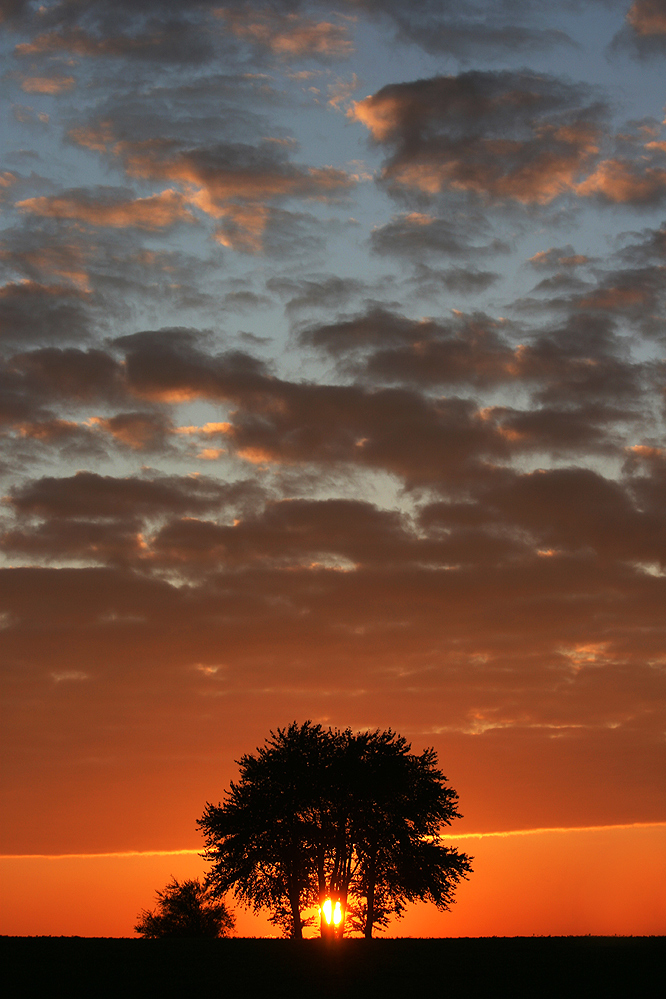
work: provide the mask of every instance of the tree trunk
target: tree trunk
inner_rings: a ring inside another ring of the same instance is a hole
[[[302,939],[302,924],[300,914],[300,892],[299,863],[297,858],[292,855],[287,872],[287,889],[292,918],[292,928],[291,937],[295,939]]]
[[[375,914],[374,910],[375,904],[376,870],[376,858],[373,851],[368,867],[367,880],[366,907],[366,920],[364,932],[365,939],[371,939]]]
[[[290,883],[289,888],[289,897],[292,919],[292,931],[291,936],[295,939],[302,939],[302,924],[300,914],[300,900],[298,888]]]

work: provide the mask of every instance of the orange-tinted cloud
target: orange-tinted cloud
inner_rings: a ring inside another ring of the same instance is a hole
[[[638,35],[644,36],[659,35],[666,35],[666,3],[662,0],[634,0],[627,14],[627,21]]]
[[[598,154],[601,135],[599,120],[600,107],[591,102],[584,91],[546,77],[523,73],[484,73],[472,72],[453,77],[437,77],[412,83],[388,85],[374,95],[352,105],[349,115],[367,126],[375,142],[394,150],[382,171],[385,182],[433,196],[446,189],[466,191],[501,199],[509,198],[524,203],[545,204],[574,187],[581,174],[587,170]]]
[[[100,18],[95,31],[72,22],[75,18],[65,15],[63,24],[33,36],[31,40],[17,44],[13,52],[20,57],[33,57],[62,53],[71,53],[79,57],[146,60],[150,62],[161,60],[167,63],[186,63],[207,62],[215,52],[207,32],[201,32],[201,26],[194,23],[191,18],[176,16],[164,21],[163,11],[157,11],[157,17],[143,24],[146,30],[136,30],[141,21],[132,10],[119,8],[114,19],[105,23]],[[47,13],[57,25],[59,11],[52,7]],[[85,7],[82,15],[85,21]]]
[[[385,310],[377,309],[334,323],[311,325],[301,331],[300,340],[335,357],[342,372],[376,383],[465,386],[531,385],[541,400],[568,406],[584,396],[589,400],[630,400],[640,393],[640,367],[616,356],[616,344],[606,319],[573,319],[561,329],[530,337],[527,343],[514,344],[518,332],[508,321],[498,321],[484,314],[457,314],[453,320],[413,319]],[[578,309],[589,308],[604,309],[621,306],[630,313],[637,304],[656,306],[655,287],[660,279],[660,273],[639,273],[621,289],[603,286],[591,297],[574,302]],[[613,421],[610,411],[605,419]]]
[[[641,58],[663,55],[666,50],[666,3],[662,0],[634,0],[627,13],[625,25],[621,31],[616,34],[611,44],[611,49],[620,50],[627,50]]]
[[[110,144],[114,142],[113,128],[111,122],[102,122],[95,126],[82,126],[70,129],[68,133],[69,138],[74,142],[79,145],[97,152],[106,152]]]
[[[540,251],[530,257],[529,262],[535,269],[548,268],[571,268],[581,266],[590,262],[588,257],[584,255],[575,253],[571,246],[564,248],[553,247],[545,251]]]
[[[129,174],[136,177],[177,181],[187,188],[191,202],[217,219],[227,214],[227,203],[236,200],[261,201],[282,197],[308,197],[324,199],[340,195],[353,186],[353,181],[344,171],[331,167],[313,168],[299,167],[289,163],[284,153],[272,143],[265,143],[262,147],[224,146],[178,151],[154,142],[119,146]]]
[[[186,200],[181,193],[171,189],[144,198],[132,199],[103,189],[98,195],[83,190],[55,195],[31,198],[17,203],[17,207],[25,212],[53,218],[78,220],[97,226],[108,226],[120,228],[135,228],[151,231],[183,223],[194,224],[197,218],[186,207]]]
[[[631,163],[616,159],[611,159],[600,162],[594,172],[576,187],[576,194],[587,197],[595,196],[614,204],[656,205],[660,203],[666,198],[666,168],[651,167],[638,163]]]
[[[37,56],[51,53],[68,52],[81,56],[118,56],[130,54],[134,50],[150,46],[150,38],[135,39],[129,37],[97,37],[77,26],[68,29],[49,31],[36,36],[29,42],[16,44],[15,51],[18,56]],[[154,38],[152,44],[156,44],[158,40]]]
[[[294,219],[281,215],[270,203],[292,198],[334,201],[346,197],[356,181],[353,175],[332,166],[308,167],[292,163],[289,158],[289,144],[266,139],[256,146],[238,143],[220,143],[214,146],[183,147],[170,141],[152,140],[127,142],[115,141],[111,124],[105,122],[93,127],[88,126],[70,130],[70,138],[80,145],[121,158],[129,176],[161,182],[177,183],[182,189],[182,194],[172,190],[123,206],[128,215],[138,211],[158,213],[158,204],[166,215],[170,209],[174,219],[188,220],[187,203],[194,206],[214,219],[223,220],[214,237],[223,245],[254,254],[264,249],[265,229],[275,221],[277,230]]]
[[[167,437],[172,428],[171,421],[160,413],[120,413],[110,417],[91,417],[89,423],[112,436],[118,442],[134,450],[142,450],[158,448],[164,448]]]
[[[262,237],[269,219],[269,208],[265,204],[253,204],[237,205],[231,204],[227,205],[225,210],[226,220],[215,232],[215,240],[227,247],[245,252],[258,253],[263,249],[263,242]]]
[[[645,305],[646,295],[642,289],[629,287],[625,288],[615,288],[611,287],[599,290],[588,297],[581,299],[579,304],[581,308],[603,309],[605,310]]]
[[[22,89],[28,93],[34,93],[54,95],[70,91],[74,87],[76,82],[74,77],[57,76],[57,77],[24,77],[21,83]]]
[[[54,441],[65,439],[78,435],[80,431],[79,423],[72,421],[57,419],[46,421],[25,423],[16,427],[20,436],[31,439],[50,443]]]
[[[53,275],[70,282],[82,291],[90,292],[91,288],[86,263],[86,255],[82,248],[72,243],[61,243],[61,244],[28,249],[21,252],[0,251],[0,258],[4,257],[8,262],[11,258],[13,267],[20,263],[25,273],[43,280]]]
[[[227,26],[236,37],[268,49],[277,55],[287,58],[317,57],[338,58],[350,55],[353,50],[353,44],[346,26],[324,21],[319,22],[295,13],[278,14],[245,9],[218,8],[214,14],[224,20]]]

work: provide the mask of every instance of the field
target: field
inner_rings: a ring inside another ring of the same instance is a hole
[[[4,938],[0,938],[0,956],[3,977],[12,987],[5,994],[14,998],[63,995],[69,999],[106,997],[226,997],[230,999],[289,997],[321,999],[356,997],[460,997],[466,999],[505,997],[567,997],[648,996],[662,976],[666,957],[666,937],[568,937],[348,940],[335,944],[258,939],[148,941],[136,939],[58,937]]]

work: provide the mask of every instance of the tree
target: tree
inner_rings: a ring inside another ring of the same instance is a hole
[[[471,872],[471,858],[441,844],[440,829],[461,815],[457,810],[458,796],[437,766],[437,754],[431,748],[418,755],[412,754],[405,738],[389,731],[346,734],[348,745],[353,748],[353,773],[349,777],[355,781],[355,800],[352,808],[353,824],[350,834],[356,858],[355,870],[350,886],[357,924],[367,938],[371,938],[374,925],[385,927],[391,915],[402,916],[407,902],[430,901],[443,911],[450,907],[458,882]]]
[[[174,876],[164,890],[156,892],[158,903],[155,911],[141,910],[134,928],[136,933],[146,938],[181,937],[200,937],[215,938],[229,936],[234,927],[235,919],[223,901],[215,897],[210,888],[200,883],[198,879],[184,880],[181,884]]]
[[[326,899],[339,903],[344,924],[370,938],[374,928],[385,928],[391,916],[402,916],[408,901],[429,901],[445,911],[453,901],[456,885],[471,872],[471,858],[441,843],[441,828],[460,816],[457,810],[458,797],[437,766],[437,755],[431,748],[416,756],[405,739],[390,730],[360,733],[326,729],[309,721],[272,732],[264,746],[241,758],[239,782],[232,782],[224,804],[208,804],[199,823],[206,840],[205,858],[213,864],[207,882],[217,894],[232,890],[240,901],[256,909],[269,908],[272,921],[291,937],[302,937],[303,911],[318,905],[321,913]],[[330,931],[321,916],[322,933]]]
[[[266,908],[272,911],[271,920],[291,937],[302,938],[302,910],[313,903],[314,834],[324,835],[326,824],[323,812],[325,805],[321,790],[326,787],[326,772],[332,766],[334,743],[322,727],[307,722],[300,727],[295,723],[271,736],[255,755],[247,754],[239,760],[240,778],[237,783],[232,782],[224,805],[207,804],[203,817],[198,822],[206,838],[205,858],[214,864],[207,881],[215,892],[222,893],[232,889],[239,900],[255,909]]]

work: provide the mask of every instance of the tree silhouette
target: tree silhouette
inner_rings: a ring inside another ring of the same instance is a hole
[[[354,790],[350,835],[355,855],[355,867],[350,889],[354,902],[356,923],[366,936],[371,938],[374,925],[385,927],[391,915],[402,916],[407,902],[429,901],[445,911],[452,903],[456,885],[471,872],[471,858],[439,843],[440,828],[460,816],[457,807],[458,797],[437,766],[437,755],[431,748],[418,755],[412,754],[405,738],[389,731],[345,735],[351,751],[349,781]]]
[[[233,890],[237,898],[254,909],[269,908],[272,921],[291,937],[302,938],[304,909],[322,905],[327,898],[340,904],[342,919],[339,933],[347,926],[371,938],[374,928],[385,928],[391,916],[402,916],[408,901],[429,901],[445,911],[453,901],[456,885],[471,872],[470,857],[440,843],[440,829],[459,816],[457,795],[437,766],[437,755],[431,748],[416,756],[405,739],[390,730],[359,733],[326,729],[308,722],[272,732],[264,746],[241,758],[239,782],[232,782],[224,804],[208,804],[199,823],[206,840],[205,858],[213,863],[208,883],[216,894]],[[322,933],[334,932],[321,917]]]
[[[239,900],[255,909],[266,908],[272,911],[271,921],[280,926],[287,936],[302,937],[302,909],[314,903],[312,877],[315,835],[320,838],[326,830],[325,774],[332,764],[334,744],[321,727],[307,722],[301,726],[294,724],[287,730],[278,730],[255,755],[244,755],[239,762],[240,781],[231,783],[225,805],[212,806],[209,802],[199,823],[206,838],[206,859],[214,861],[208,883],[220,894],[232,889]]]
[[[200,883],[198,879],[185,880],[181,883],[174,877],[163,891],[157,891],[158,904],[154,911],[144,910],[139,914],[134,930],[138,934],[146,938],[181,937],[201,937],[214,938],[228,936],[234,928],[235,920],[223,901],[215,897],[210,888]]]

